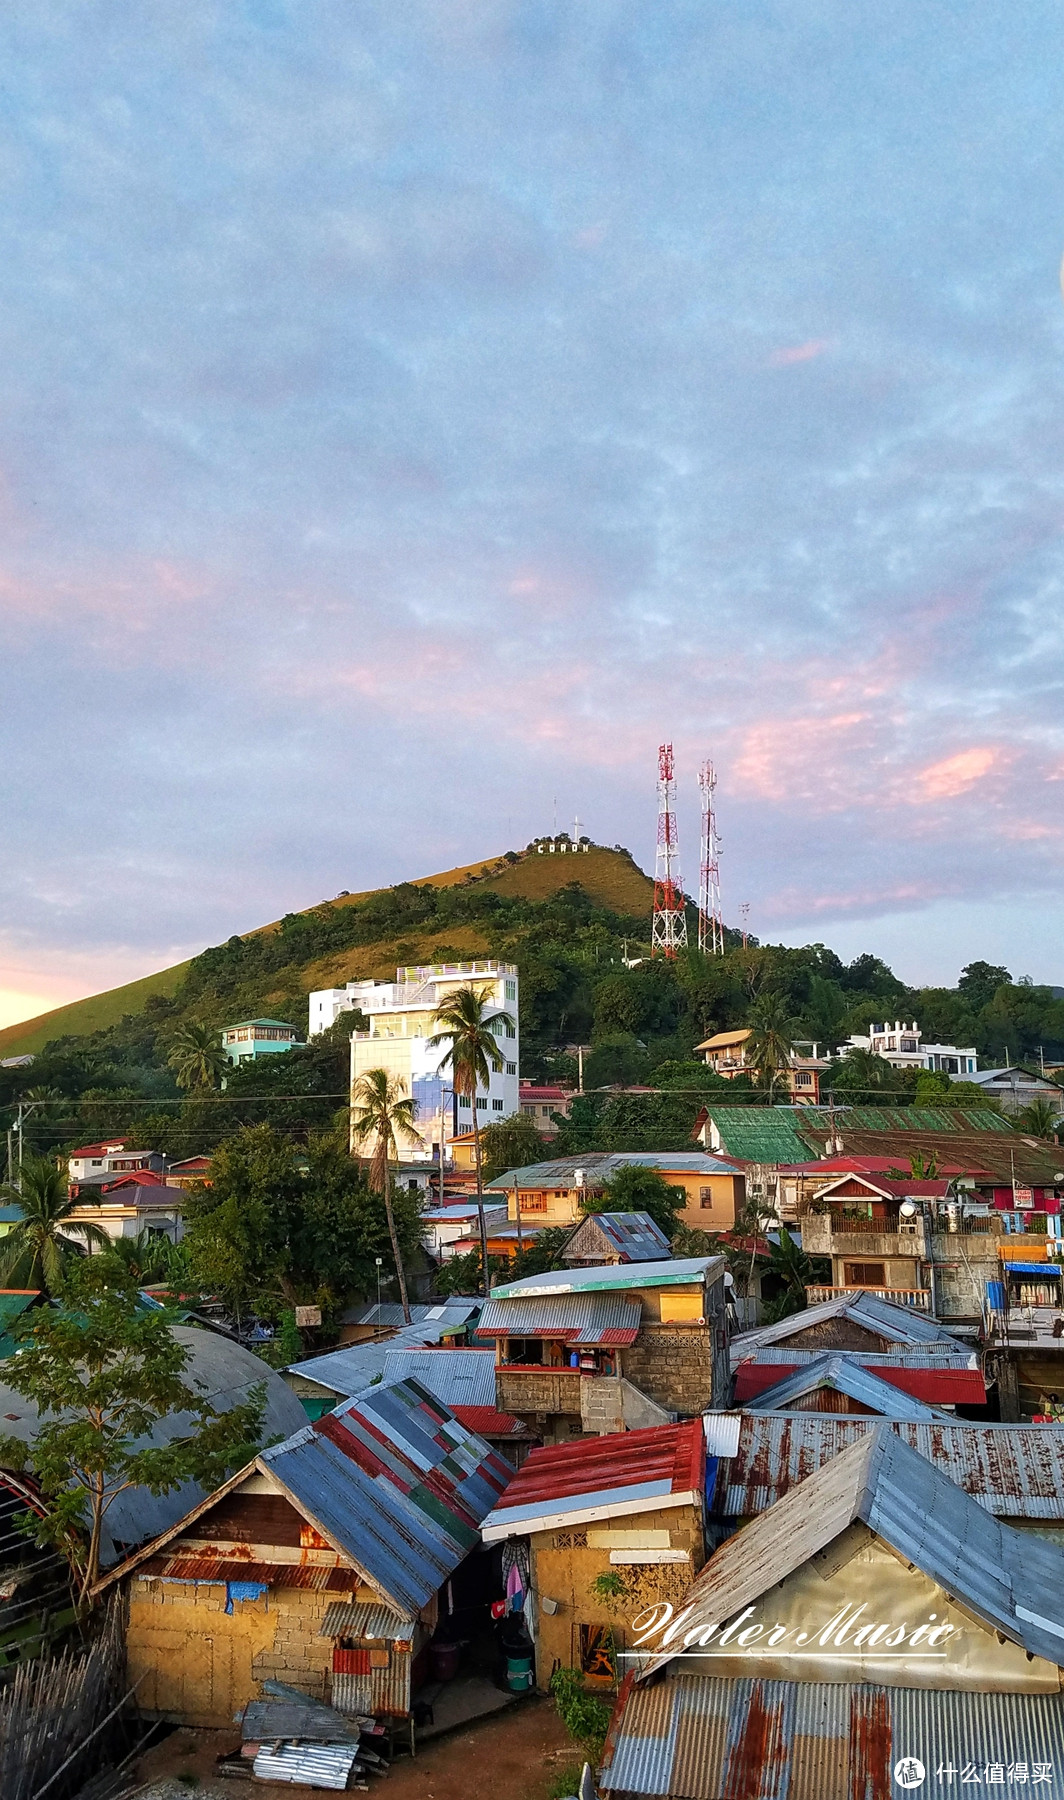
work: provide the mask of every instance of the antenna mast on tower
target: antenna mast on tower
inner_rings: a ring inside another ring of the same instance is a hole
[[[705,954],[723,954],[725,948],[720,896],[719,859],[720,845],[715,826],[714,797],[716,778],[713,763],[707,759],[700,768],[698,777],[702,804],[702,825],[699,905],[698,948]]]
[[[658,800],[658,829],[651,956],[661,954],[670,959],[675,959],[678,949],[687,947],[686,917],[679,857],[676,815],[673,747],[671,743],[659,747]]]

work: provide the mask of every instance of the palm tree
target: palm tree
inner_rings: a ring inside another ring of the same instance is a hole
[[[401,1078],[391,1076],[385,1069],[372,1069],[362,1074],[352,1086],[350,1123],[353,1143],[372,1143],[369,1177],[371,1189],[383,1196],[389,1232],[398,1279],[405,1323],[412,1322],[405,1276],[395,1222],[391,1190],[391,1161],[398,1156],[398,1137],[407,1142],[421,1142],[415,1126],[416,1102],[405,1095],[405,1087]]]
[[[455,1094],[469,1097],[471,1106],[484,1295],[488,1294],[488,1248],[484,1207],[480,1133],[477,1110],[477,1090],[489,1087],[491,1073],[501,1070],[504,1060],[491,1027],[495,1025],[514,1030],[512,1015],[500,1010],[488,1012],[481,992],[469,985],[454,991],[436,1010],[433,1022],[439,1029],[429,1041],[429,1048],[447,1047]]]
[[[165,1236],[142,1229],[135,1236],[118,1238],[109,1247],[139,1284],[168,1279],[170,1270],[171,1253],[174,1247]]]
[[[794,1046],[791,1023],[782,997],[770,993],[762,996],[751,1011],[751,1033],[746,1045],[746,1056],[756,1072],[760,1084],[768,1089],[768,1103],[772,1104],[776,1085],[782,1072],[789,1068]]]
[[[65,1260],[82,1251],[82,1244],[65,1232],[75,1230],[90,1248],[108,1249],[111,1241],[97,1224],[71,1221],[77,1202],[69,1197],[67,1175],[46,1157],[26,1157],[21,1169],[21,1189],[10,1186],[0,1187],[0,1201],[18,1205],[22,1216],[0,1242],[0,1281],[11,1282],[17,1271],[25,1287],[43,1288],[53,1294],[61,1283]]]
[[[1014,1118],[1014,1128],[1020,1131],[1041,1138],[1055,1141],[1062,1122],[1060,1108],[1044,1097],[1039,1095],[1020,1113]]]
[[[171,1040],[171,1049],[167,1061],[179,1087],[190,1090],[215,1088],[229,1067],[229,1060],[221,1045],[219,1033],[204,1021],[191,1020],[176,1029]]]

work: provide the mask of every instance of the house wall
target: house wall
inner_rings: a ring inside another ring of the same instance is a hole
[[[659,1405],[684,1417],[692,1417],[712,1406],[714,1389],[712,1328],[708,1325],[644,1323],[636,1343],[620,1352],[623,1375]]]
[[[190,1726],[229,1727],[235,1715],[250,1699],[260,1697],[263,1678],[277,1678],[317,1699],[329,1701],[333,1640],[318,1635],[327,1605],[341,1596],[334,1592],[274,1587],[257,1600],[234,1600],[232,1614],[226,1614],[225,1583],[183,1582],[134,1576],[129,1595],[127,1657],[130,1686],[144,1678],[137,1692],[140,1711]]]
[[[745,1191],[744,1179],[741,1175],[696,1173],[670,1170],[664,1163],[657,1171],[670,1186],[684,1189],[685,1203],[681,1218],[689,1225],[705,1231],[727,1231],[733,1226],[737,1209],[741,1208]],[[576,1223],[582,1218],[581,1203],[587,1189],[550,1184],[541,1187],[523,1186],[519,1189],[522,1220],[551,1226]],[[505,1189],[510,1222],[517,1221],[515,1192]],[[710,1206],[703,1207],[701,1196],[704,1188],[710,1189]],[[502,1198],[502,1190],[497,1190],[493,1197]]]
[[[844,1318],[833,1318],[819,1322],[815,1325],[795,1332],[786,1338],[784,1347],[820,1351],[833,1349],[887,1351],[898,1347],[856,1323]]]
[[[664,1599],[678,1607],[705,1557],[700,1507],[689,1504],[609,1519],[598,1525],[536,1534],[531,1540],[536,1632],[536,1672],[538,1688],[546,1691],[555,1662],[564,1667],[581,1667],[581,1625],[610,1627],[618,1650],[626,1648],[631,1638],[630,1621],[651,1604]],[[683,1552],[683,1561],[626,1565],[610,1564],[611,1549],[620,1554]],[[624,1580],[628,1593],[612,1602],[589,1591],[595,1578],[609,1571]],[[548,1613],[542,1605],[544,1596],[558,1602],[558,1612]]]

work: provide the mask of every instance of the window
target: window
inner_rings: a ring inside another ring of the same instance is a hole
[[[545,1193],[532,1193],[519,1195],[520,1208],[522,1212],[540,1211],[545,1212],[547,1208],[547,1197]]]
[[[541,1113],[543,1117],[550,1117],[550,1107],[544,1104],[541,1108]]]
[[[525,1104],[521,1106],[521,1111],[524,1116],[534,1116],[535,1110],[534,1106]]]
[[[94,1167],[100,1167],[102,1164],[102,1158],[93,1158],[91,1166]]]
[[[477,1096],[476,1105],[477,1110],[487,1110],[488,1103],[486,1096]]]
[[[808,1072],[798,1071],[795,1076],[795,1085],[808,1086],[812,1085],[812,1075]]]
[[[516,982],[508,979],[505,983],[505,996],[508,1001],[516,1001],[517,995]]]
[[[915,1039],[909,1038],[904,1038],[900,1040],[900,1048],[902,1052],[909,1053],[915,1053],[917,1049],[917,1044]]]
[[[517,1067],[516,1063],[510,1062],[506,1062],[505,1067],[505,1073],[509,1076],[513,1076],[517,1074]]]
[[[701,1186],[699,1190],[699,1205],[702,1210],[712,1210],[713,1204],[712,1190],[710,1186]]]
[[[459,1096],[458,1106],[463,1109],[470,1109],[470,1097],[464,1094]]]
[[[846,1286],[885,1287],[885,1263],[857,1262],[846,1262],[844,1266],[844,1278]]]
[[[501,1113],[504,1109],[504,1100],[496,1098],[492,1100],[492,1110]]]

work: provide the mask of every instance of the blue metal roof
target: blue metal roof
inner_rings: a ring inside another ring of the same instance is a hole
[[[459,1308],[428,1309],[440,1314],[394,1332],[386,1339],[370,1340],[290,1364],[285,1373],[303,1376],[334,1392],[350,1397],[360,1394],[382,1377],[388,1354],[403,1348],[415,1349],[440,1342],[445,1335],[461,1327],[477,1309],[479,1302]]]
[[[438,1350],[395,1349],[389,1345],[382,1378],[383,1387],[412,1378],[446,1406],[496,1407],[495,1355],[491,1348]]]
[[[626,1261],[636,1263],[657,1261],[670,1256],[669,1241],[650,1215],[644,1212],[601,1212],[590,1214],[577,1226],[565,1247],[562,1257],[569,1257],[582,1234],[592,1236],[594,1227],[598,1227],[610,1245]]]
[[[882,1378],[856,1360],[852,1354],[828,1352],[815,1358],[744,1403],[744,1410],[753,1414],[786,1412],[792,1410],[800,1400],[821,1388],[830,1388],[885,1417],[930,1422],[936,1419],[948,1421],[952,1415],[927,1404]]]

